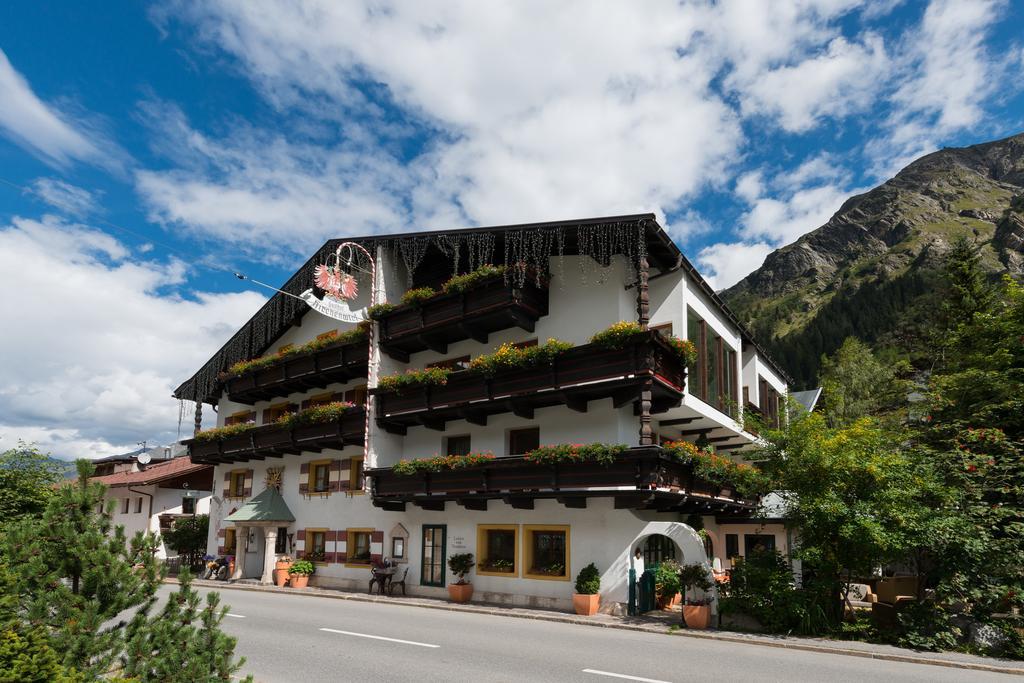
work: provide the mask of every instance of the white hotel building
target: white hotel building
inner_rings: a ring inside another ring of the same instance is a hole
[[[372,303],[398,303],[409,288],[440,288],[448,279],[486,264],[507,265],[507,273],[463,292],[442,294],[413,305],[401,305],[375,320],[370,349],[364,340],[331,345],[329,338],[357,327],[325,316],[295,298],[278,293],[175,393],[180,399],[197,401],[196,428],[253,422],[258,426],[221,439],[188,442],[193,461],[216,465],[208,551],[236,555],[237,577],[267,580],[276,555],[309,556],[318,563],[311,584],[367,590],[370,564],[387,557],[398,564],[410,593],[441,597],[453,578],[444,561],[454,553],[474,553],[474,600],[570,609],[575,575],[593,561],[602,575],[602,604],[608,610],[625,603],[633,549],[642,548],[648,565],[670,556],[685,563],[710,562],[725,568],[757,544],[789,552],[787,533],[781,521],[756,516],[757,502],[694,475],[694,468],[665,456],[658,444],[681,440],[714,446],[717,452],[740,462],[757,437],[743,428],[743,411],[754,410],[776,420],[788,391],[785,374],[756,344],[650,214],[562,222],[354,238],[375,260],[375,289],[368,272],[357,272],[356,311]],[[503,343],[543,344],[551,337],[574,345],[549,366],[484,375],[462,368]],[[540,444],[621,443],[630,448],[611,464],[583,463],[538,464],[523,456]],[[403,475],[391,469],[398,461],[490,451],[495,458],[473,467]],[[431,366],[450,368],[446,384],[400,392],[376,390],[379,378]],[[330,423],[283,426],[277,420],[286,413],[342,399],[358,405]],[[624,348],[610,351],[588,343],[592,335],[620,321],[632,321],[652,331]],[[295,295],[313,287],[313,268],[329,259],[343,240],[330,240],[281,289]],[[292,354],[253,372],[226,374],[233,364],[319,339],[320,349]],[[687,369],[660,335],[690,339],[698,348],[699,360]],[[203,403],[213,405],[216,424],[201,423]]]

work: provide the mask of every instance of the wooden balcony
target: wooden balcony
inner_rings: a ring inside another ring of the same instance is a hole
[[[409,354],[429,349],[446,354],[448,344],[467,339],[474,339],[485,344],[491,332],[517,326],[532,333],[536,321],[548,313],[548,292],[546,286],[539,288],[531,281],[520,288],[499,277],[466,292],[437,296],[418,307],[404,306],[379,318],[380,348],[390,356],[403,362],[408,362]]]
[[[682,463],[664,453],[659,446],[632,448],[609,465],[590,462],[579,463],[533,464],[523,456],[501,457],[480,466],[436,472],[421,472],[411,475],[395,474],[391,468],[376,468],[366,471],[372,482],[373,505],[387,510],[403,511],[408,503],[430,510],[443,510],[446,502],[453,501],[468,509],[486,511],[489,501],[499,501],[519,509],[533,509],[537,499],[553,499],[570,508],[586,508],[588,498],[612,497],[616,508],[657,510],[664,512],[719,514],[750,513],[757,501],[741,498],[729,487],[718,486],[696,476],[692,465]]]
[[[612,397],[615,407],[637,402],[644,384],[650,382],[652,386],[652,413],[663,412],[680,403],[685,385],[686,367],[658,334],[653,332],[620,350],[608,350],[589,344],[576,347],[561,355],[549,366],[510,371],[490,378],[471,371],[461,371],[450,374],[446,385],[417,388],[404,393],[375,391],[377,404],[376,418],[379,426],[392,433],[404,434],[409,426],[421,425],[443,431],[447,420],[464,419],[474,424],[485,425],[489,415],[510,412],[531,420],[535,409],[561,404],[580,412],[586,412],[590,401]]]
[[[362,445],[364,441],[366,412],[364,408],[358,407],[344,413],[340,419],[325,423],[290,427],[280,424],[273,424],[256,427],[242,434],[217,441],[197,442],[193,439],[184,441],[194,462],[212,464],[241,462],[281,457],[285,455],[309,452],[317,453],[327,448],[340,449],[350,445]]]
[[[225,382],[226,391],[230,401],[251,405],[260,400],[286,396],[292,393],[327,387],[329,384],[367,377],[368,361],[368,343],[364,341],[337,344],[319,350],[285,358],[272,366],[229,378]]]

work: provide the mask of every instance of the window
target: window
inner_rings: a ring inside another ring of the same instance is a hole
[[[469,355],[437,361],[427,364],[427,368],[446,368],[455,371],[465,369],[469,367],[470,359]]]
[[[477,548],[479,557],[477,573],[482,575],[505,576],[518,576],[518,525],[478,525],[478,531]]]
[[[143,504],[143,498],[139,496],[136,500],[135,509],[135,513],[137,514],[142,512]]]
[[[182,497],[182,510],[183,514],[196,514],[196,499],[189,497]]]
[[[691,309],[687,309],[687,338],[696,346],[698,353],[697,361],[688,367],[687,389],[690,394],[733,417],[737,416],[738,379],[736,369],[737,356],[735,351],[703,320]]]
[[[540,444],[539,431],[539,427],[532,427],[520,429],[510,430],[508,437],[508,453],[511,455],[521,455],[538,448]]]
[[[308,483],[308,491],[312,494],[327,494],[330,490],[330,472],[331,460],[310,462],[308,474],[309,478]]]
[[[255,423],[256,419],[256,411],[241,411],[226,417],[224,422],[224,426],[229,426],[237,424]]]
[[[122,500],[122,511],[121,509],[122,514],[128,514],[129,511],[130,501],[129,497]]]
[[[232,471],[230,475],[230,482],[229,497],[234,498],[240,498],[244,497],[246,474],[245,470]]]
[[[726,559],[732,560],[731,559],[739,555],[739,539],[738,534],[725,534],[726,550]]]
[[[765,379],[759,377],[760,405],[761,411],[764,418],[768,423],[776,427],[780,426],[779,420],[781,396]]]
[[[225,555],[234,555],[236,549],[237,531],[234,527],[225,529]]]
[[[349,402],[358,405],[365,405],[367,397],[367,385],[364,384],[346,391],[340,396],[341,400]]]
[[[393,537],[391,545],[391,558],[395,560],[405,559],[405,539],[401,537]]]
[[[443,587],[445,583],[446,559],[446,525],[422,525],[421,585]]]
[[[526,525],[524,529],[526,558],[525,556],[526,575],[528,578],[562,580],[568,580],[570,563],[569,550],[569,527],[552,525]]]
[[[288,415],[296,411],[297,405],[286,403],[281,403],[270,406],[263,411],[263,424],[271,424],[276,423]]]
[[[287,527],[279,527],[277,530],[277,534],[275,542],[275,554],[286,554],[288,551]]]
[[[744,556],[749,557],[752,553],[759,552],[773,552],[775,549],[775,536],[763,534],[744,534]]]
[[[356,494],[360,494],[364,492],[365,483],[364,466],[364,457],[356,457],[350,458],[349,471],[349,487],[350,491]]]
[[[471,451],[471,437],[468,435],[455,436],[445,437],[445,454],[450,456],[455,455],[468,455]]]
[[[371,562],[371,543],[372,529],[349,529],[347,532],[346,549],[347,547],[347,564],[369,565]]]
[[[644,567],[650,569],[665,560],[672,560],[676,559],[676,545],[669,537],[659,534],[655,534],[648,537],[643,545]]]
[[[305,544],[306,550],[304,554],[305,558],[313,562],[317,562],[321,563],[326,562],[326,541],[327,529],[306,529],[305,534]]]

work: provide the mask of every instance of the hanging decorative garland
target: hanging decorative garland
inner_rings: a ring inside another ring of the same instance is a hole
[[[305,309],[306,304],[290,296],[276,295],[191,378],[182,385],[176,395],[181,400],[200,402],[215,400],[221,390],[219,375],[234,363],[250,358],[266,349]],[[587,282],[588,273],[599,272],[597,283],[606,282],[614,255],[623,255],[630,283],[638,281],[638,263],[647,256],[646,220],[576,225],[576,252],[580,257],[580,271],[583,282]],[[436,234],[393,239],[366,239],[363,245],[372,251],[378,243],[389,248],[397,261],[399,257],[407,268],[407,286],[412,287],[415,273],[432,245],[452,260],[453,274],[457,274],[463,242],[465,242],[470,270],[494,263],[496,233],[491,232],[476,232],[464,234]],[[545,226],[504,231],[503,236],[506,278],[520,288],[525,285],[528,272],[533,271],[538,285],[548,273],[551,257],[558,255],[560,276],[565,279],[564,260],[566,249],[566,226]],[[296,295],[315,286],[313,264],[323,264],[341,242],[333,240],[325,244],[281,289]],[[365,269],[365,257],[358,253],[357,264]]]

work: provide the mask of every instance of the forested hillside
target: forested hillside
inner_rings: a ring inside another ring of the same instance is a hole
[[[724,299],[794,377],[800,387],[815,384],[822,354],[832,354],[849,335],[869,342],[884,357],[920,361],[924,330],[941,308],[943,289],[939,272],[944,257],[957,236],[967,237],[981,258],[982,268],[994,280],[1006,272],[1018,278],[1024,271],[1024,133],[1005,139],[964,148],[945,149],[915,160],[892,179],[866,193],[850,198],[825,225],[769,255],[762,267],[722,294]]]

